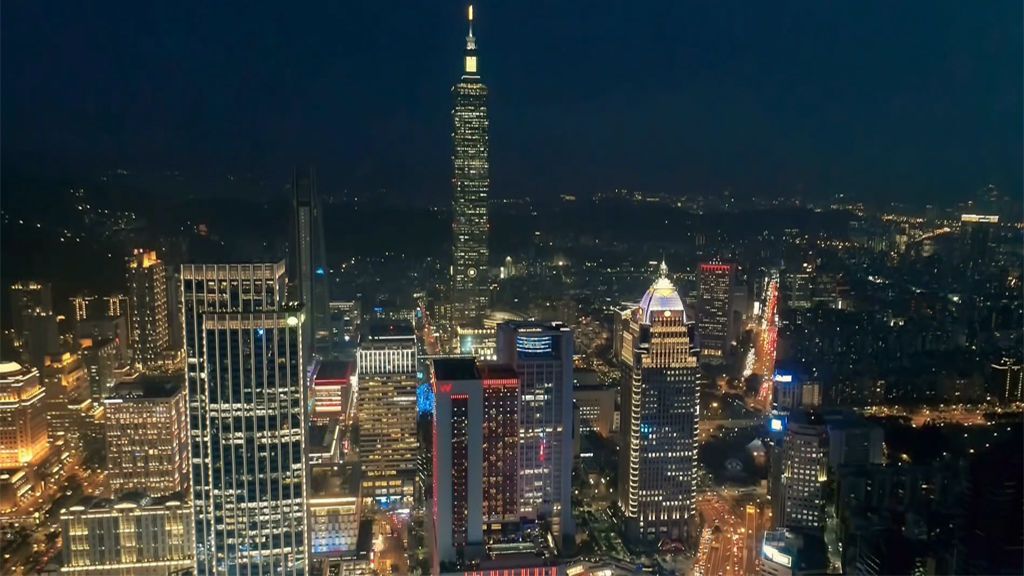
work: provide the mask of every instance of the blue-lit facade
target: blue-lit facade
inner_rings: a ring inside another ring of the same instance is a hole
[[[571,540],[576,530],[571,516],[572,406],[573,365],[574,342],[571,329],[560,323],[524,322],[508,322],[498,325],[497,357],[499,362],[513,366],[520,379],[518,502],[521,516],[535,518],[541,516],[551,518],[555,533],[564,541]]]

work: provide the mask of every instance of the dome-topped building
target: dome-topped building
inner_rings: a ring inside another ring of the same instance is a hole
[[[694,324],[688,320],[684,304],[674,284],[669,280],[667,266],[663,261],[658,277],[635,307],[623,316],[624,323],[618,353],[624,370],[621,389],[622,423],[620,430],[620,502],[627,521],[627,539],[634,541],[658,542],[664,539],[684,541],[696,530],[696,493],[699,367]]]
[[[682,314],[684,324],[687,320],[682,300],[675,286],[668,277],[668,269],[664,260],[659,267],[659,277],[651,286],[640,301],[640,307],[643,312],[644,323],[650,323],[652,313],[661,311],[678,312]]]

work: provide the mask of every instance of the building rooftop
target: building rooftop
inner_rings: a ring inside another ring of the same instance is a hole
[[[360,490],[361,470],[358,464],[347,463],[313,464],[310,469],[308,498],[313,499],[317,498],[360,497]]]
[[[392,320],[378,319],[370,322],[367,328],[366,333],[369,339],[377,340],[398,339],[406,339],[415,337],[415,331],[410,321],[406,320]]]
[[[65,509],[61,512],[76,512],[108,510],[118,508],[133,508],[157,506],[172,505],[178,506],[187,504],[188,500],[184,494],[177,492],[156,497],[140,492],[129,492],[116,499],[87,496],[81,500],[75,505]]]
[[[474,380],[480,379],[480,375],[477,369],[477,364],[475,358],[461,357],[453,357],[451,358],[438,358],[433,360],[433,364],[435,379],[441,381]]]
[[[641,300],[639,305],[643,312],[643,321],[649,324],[652,313],[658,311],[678,311],[683,312],[683,319],[686,323],[685,307],[674,284],[668,278],[668,270],[664,262],[660,266],[660,276],[650,287]]]
[[[118,401],[141,399],[170,399],[182,391],[182,384],[180,378],[169,376],[153,376],[142,376],[130,381],[115,384],[108,399]]]
[[[486,362],[477,364],[481,379],[499,380],[517,379],[518,375],[513,366],[506,364]]]
[[[355,370],[355,362],[351,360],[328,360],[322,362],[319,367],[314,378],[314,385],[318,383],[339,383],[334,381],[340,380],[349,381]]]
[[[763,540],[762,553],[763,557],[776,563],[791,567],[793,573],[803,573],[827,570],[829,563],[825,541],[821,533],[812,531],[798,531],[781,529],[766,532]]]

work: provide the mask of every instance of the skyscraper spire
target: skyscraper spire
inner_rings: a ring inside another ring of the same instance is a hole
[[[468,8],[468,34],[466,38],[465,67],[464,76],[477,76],[476,41],[473,32],[474,9],[471,3]]]

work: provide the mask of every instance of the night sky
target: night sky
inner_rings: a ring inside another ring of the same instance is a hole
[[[799,192],[815,198],[840,193],[921,203],[960,200],[990,182],[1019,198],[1022,188],[1022,9],[1020,0],[897,2],[748,2],[632,1],[478,2],[476,27],[482,76],[490,88],[493,194],[552,198],[562,193],[588,194],[617,187],[677,194],[734,190],[737,195],[771,197]],[[287,3],[283,2],[58,2],[6,0],[2,12],[2,155],[3,169],[50,174],[89,174],[111,169],[253,174],[284,182],[296,162],[317,164],[322,188],[369,191],[384,187],[411,199],[444,200],[450,193],[450,85],[458,79],[465,34],[465,3],[453,1]]]

